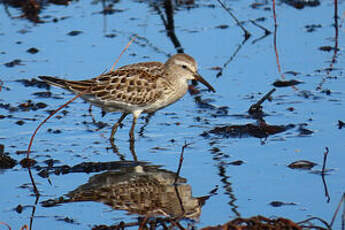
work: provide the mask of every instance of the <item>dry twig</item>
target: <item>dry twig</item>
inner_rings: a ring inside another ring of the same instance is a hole
[[[179,177],[180,171],[182,166],[183,160],[184,159],[183,156],[185,148],[186,148],[191,144],[187,144],[185,141],[185,143],[182,147],[182,149],[180,155],[179,165],[178,168],[175,179],[174,184],[176,184]]]
[[[78,94],[67,102],[61,106],[57,109],[52,112],[48,117],[43,120],[35,130],[32,136],[31,137],[29,145],[27,150],[27,154],[26,158],[29,159],[30,159],[29,157],[31,150],[31,148],[34,138],[36,135],[41,126],[45,123],[54,115],[69,104],[81,96],[88,92],[89,91],[85,91],[83,92]]]
[[[217,0],[219,3],[228,13],[234,20],[239,27],[243,30],[244,34],[245,40],[249,39],[249,38],[251,35],[248,30],[245,29],[241,23],[231,11],[230,9],[226,7],[224,3],[220,0]]]
[[[11,228],[8,224],[4,222],[0,222],[0,225],[4,225],[5,226],[10,230],[11,230]]]
[[[267,93],[259,100],[254,104],[251,105],[248,111],[249,114],[254,114],[260,112],[262,108],[261,105],[264,101],[270,98],[274,91],[275,93],[276,89],[274,88]]]
[[[114,68],[122,56],[123,54],[128,48],[131,44],[136,38],[137,37],[135,34],[134,36],[127,44],[125,48],[124,48],[119,56],[112,66],[111,70],[109,71],[113,71],[114,69]]]
[[[327,151],[324,152],[323,163],[321,175],[325,175],[326,165],[327,157],[329,152],[329,148],[327,147],[325,147],[325,150]]]
[[[343,194],[340,201],[339,202],[335,212],[332,218],[331,222],[329,226],[330,226],[330,228],[333,226],[334,222],[340,208],[342,203],[343,203],[344,209],[343,213],[343,217],[344,219],[345,211],[345,193],[343,193]]]

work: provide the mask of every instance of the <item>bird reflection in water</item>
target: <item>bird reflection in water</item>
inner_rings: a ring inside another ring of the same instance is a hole
[[[192,197],[191,187],[185,178],[179,177],[175,185],[175,181],[176,173],[161,169],[157,166],[148,165],[145,163],[137,162],[137,166],[128,166],[115,170],[109,171],[90,177],[88,183],[82,185],[62,197],[41,202],[42,206],[47,207],[55,206],[64,203],[83,201],[92,201],[101,202],[111,207],[116,210],[124,210],[131,214],[136,214],[147,217],[156,217],[161,216],[175,219],[186,218],[197,221],[201,213],[201,208],[209,196],[199,197]]]

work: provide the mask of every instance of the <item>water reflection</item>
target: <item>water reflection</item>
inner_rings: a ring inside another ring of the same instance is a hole
[[[171,0],[167,0],[163,2],[164,14],[162,11],[158,3],[153,3],[153,7],[155,11],[157,11],[160,16],[163,23],[164,24],[167,35],[168,39],[169,37],[174,46],[178,54],[179,53],[184,53],[184,50],[175,32],[174,17],[174,9],[173,4]]]
[[[0,3],[4,3],[5,11],[8,16],[12,18],[25,18],[34,23],[41,23],[45,22],[41,19],[40,14],[43,8],[46,7],[51,4],[58,5],[68,5],[70,2],[70,0],[61,0],[55,1],[51,0],[47,1],[40,1],[32,0],[28,1],[10,0],[2,0],[4,1],[0,1]],[[13,15],[9,9],[8,6],[15,8],[20,9],[20,10],[22,14],[20,15]]]
[[[136,214],[149,217],[162,216],[176,219],[179,218],[198,219],[201,212],[201,208],[209,196],[201,197],[192,197],[192,189],[185,178],[178,177],[177,184],[174,184],[176,173],[162,169],[158,166],[146,164],[142,162],[130,164],[127,162],[116,170],[109,171],[99,174],[90,177],[88,182],[80,186],[62,197],[41,202],[42,206],[47,207],[56,206],[59,204],[72,202],[89,201],[101,202],[111,207],[116,210],[124,210],[131,214]],[[121,165],[121,161],[117,163]]]

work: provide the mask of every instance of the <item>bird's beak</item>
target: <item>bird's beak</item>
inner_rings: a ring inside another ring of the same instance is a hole
[[[209,91],[216,92],[214,88],[198,73],[196,73],[194,74],[195,80],[196,80],[200,82],[205,85],[208,89]]]

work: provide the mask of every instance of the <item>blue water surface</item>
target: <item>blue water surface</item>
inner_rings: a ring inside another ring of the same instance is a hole
[[[344,0],[338,3],[338,36],[334,26],[334,8],[332,1],[322,2],[319,6],[296,9],[282,1],[277,3],[276,54],[274,40],[274,23],[271,3],[264,1],[224,1],[251,34],[249,40],[244,40],[244,34],[225,9],[216,1],[196,1],[191,5],[174,3],[174,32],[185,52],[193,56],[199,64],[199,72],[216,89],[216,93],[207,92],[202,84],[196,87],[202,92],[196,96],[188,94],[176,103],[156,113],[145,128],[143,137],[138,134],[145,121],[140,119],[136,128],[135,150],[139,160],[162,166],[165,170],[176,172],[182,147],[186,142],[191,145],[185,149],[181,176],[187,179],[187,184],[191,186],[193,197],[211,196],[201,209],[201,213],[196,223],[199,228],[211,225],[223,224],[236,217],[249,217],[258,215],[288,218],[296,222],[315,216],[330,221],[345,190],[344,151],[344,129],[338,129],[338,120],[344,120],[345,108],[344,103]],[[109,70],[123,49],[135,33],[139,36],[119,60],[118,66],[143,61],[165,61],[171,55],[177,52],[165,29],[161,14],[166,17],[162,1],[117,1],[113,6],[118,12],[106,15],[102,14],[102,3],[97,1],[72,1],[68,6],[46,5],[42,10],[40,16],[46,23],[34,23],[24,18],[20,18],[21,10],[5,5],[0,10],[0,78],[3,84],[0,94],[0,103],[17,107],[28,100],[45,103],[47,107],[43,109],[11,112],[1,106],[0,114],[6,117],[0,120],[0,140],[9,156],[19,161],[26,156],[19,152],[26,150],[33,131],[48,114],[47,110],[53,110],[73,97],[71,93],[55,87],[51,88],[52,98],[41,98],[33,94],[48,90],[35,87],[26,87],[16,80],[36,78],[41,75],[54,76],[76,80],[91,78]],[[90,177],[98,173],[74,173],[63,175],[50,174],[49,180],[38,176],[38,171],[34,169],[33,174],[41,195],[37,205],[27,170],[18,164],[14,168],[0,170],[0,221],[8,224],[14,229],[19,229],[25,224],[29,225],[33,207],[35,207],[32,229],[85,229],[102,224],[109,225],[136,221],[138,216],[95,202],[76,202],[48,208],[42,206],[39,202],[59,197],[86,183]],[[66,108],[67,114],[51,118],[40,130],[33,143],[31,156],[42,166],[47,159],[56,159],[55,165],[74,165],[84,162],[102,162],[119,161],[119,156],[112,152],[108,139],[112,124],[117,121],[119,114],[108,114],[103,118],[100,109],[94,107],[92,113],[96,120],[108,123],[106,127],[98,131],[91,121],[88,104],[78,99]],[[202,135],[218,126],[256,124],[256,120],[248,116],[248,108],[274,87],[272,82],[293,79],[304,82],[294,87],[277,88],[270,100],[263,103],[264,119],[268,125],[295,125],[292,129],[265,138],[247,137],[228,137],[211,134]],[[332,170],[325,176],[329,197],[329,201],[320,175],[309,170],[294,170],[287,167],[291,162],[305,159],[319,164],[313,170],[321,170],[325,147],[330,148],[326,167]],[[128,134],[131,123],[131,115],[124,122],[124,127],[116,132],[116,145],[126,160],[133,160],[129,147]],[[5,64],[16,59],[21,59],[21,65],[6,68]],[[273,32],[265,37],[263,30],[253,24],[251,20]],[[295,204],[274,207],[269,204],[276,201]],[[321,51],[320,47],[335,47],[336,42],[339,50]],[[33,46],[40,51],[34,55],[25,51]],[[338,215],[333,229],[339,229],[342,221]],[[243,165],[237,166],[228,163],[239,160],[243,161]],[[77,36],[68,36],[70,31],[82,31]],[[198,95],[205,102],[204,106],[196,103]],[[19,205],[25,207],[20,214],[14,210]],[[313,132],[304,136],[299,127]],[[266,2],[254,9],[252,3]],[[277,53],[282,72],[278,72]],[[315,31],[308,32],[309,26],[315,26]],[[61,131],[61,133],[48,132],[48,129]],[[24,125],[15,124],[23,119]],[[217,77],[220,67],[223,73]]]

